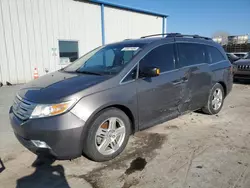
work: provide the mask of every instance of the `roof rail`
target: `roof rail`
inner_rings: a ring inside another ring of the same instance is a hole
[[[156,34],[140,37],[143,38],[147,38],[157,36],[166,36],[166,38],[171,37],[180,37],[195,38],[199,38],[207,40],[212,40],[211,38],[207,37],[205,37],[197,35],[185,35],[184,33],[184,35],[180,33],[164,33],[160,34]]]
[[[182,33],[180,37],[185,37],[196,38],[200,38],[208,40],[212,40],[212,38],[202,36],[198,35],[182,35]]]
[[[141,37],[142,38],[147,38],[157,36],[163,36],[168,35],[181,34],[179,33],[163,33],[159,34],[154,34]]]

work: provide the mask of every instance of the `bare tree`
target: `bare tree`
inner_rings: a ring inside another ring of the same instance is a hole
[[[224,31],[216,31],[218,32],[214,32],[214,35],[213,33],[212,38],[221,38],[221,43],[222,45],[227,44],[228,40],[228,36],[230,35],[228,32]]]

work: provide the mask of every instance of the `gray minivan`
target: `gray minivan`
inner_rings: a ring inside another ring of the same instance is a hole
[[[165,37],[153,37],[149,36],[134,40],[128,40],[99,47],[83,56],[67,67],[39,78],[25,85],[17,94],[9,113],[12,127],[17,138],[26,148],[39,155],[46,154],[53,156],[59,159],[70,159],[78,157],[83,154],[94,161],[103,161],[112,159],[123,151],[131,134],[136,132],[177,117],[190,111],[195,111],[200,109],[207,114],[216,114],[222,109],[224,99],[232,89],[232,67],[222,47],[208,38],[194,35],[169,34]]]

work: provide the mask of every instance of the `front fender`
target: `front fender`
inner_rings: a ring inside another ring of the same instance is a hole
[[[123,106],[130,110],[134,118],[135,131],[136,130],[138,130],[138,120],[137,105],[137,101],[136,82],[131,82],[133,83],[124,84],[114,88],[96,93],[87,96],[82,98],[74,107],[71,111],[71,112],[86,123],[83,135],[84,138],[86,133],[88,129],[88,126],[91,126],[91,123],[97,113],[104,109],[108,107],[115,106],[120,105],[118,106]],[[130,90],[132,89],[130,88],[136,88],[134,89]]]

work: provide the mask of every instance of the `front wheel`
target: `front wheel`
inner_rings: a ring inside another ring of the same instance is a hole
[[[217,83],[216,83],[211,90],[209,96],[208,101],[205,107],[202,108],[202,111],[207,114],[211,115],[219,113],[223,105],[224,101],[225,94],[224,89],[221,84]]]
[[[105,161],[110,160],[114,158],[122,152],[126,146],[131,132],[131,124],[130,120],[126,114],[122,111],[118,109],[114,108],[110,108],[101,112],[95,119],[91,125],[88,131],[85,145],[84,150],[85,155],[92,160],[97,161]]]

